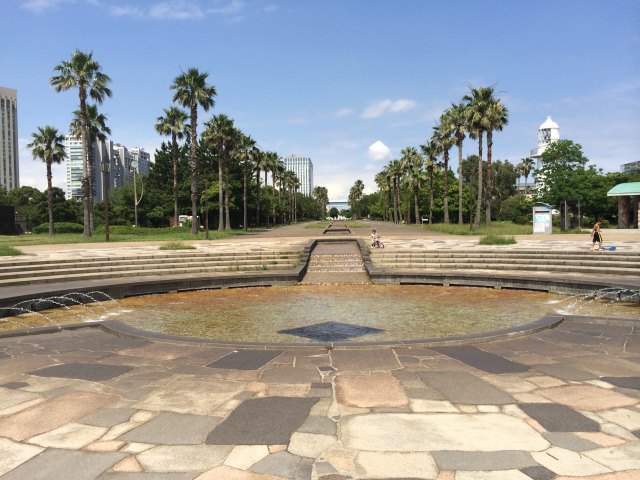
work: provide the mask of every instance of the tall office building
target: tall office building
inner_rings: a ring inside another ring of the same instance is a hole
[[[19,159],[18,136],[17,107],[17,91],[14,89],[0,87],[0,187],[10,190],[19,187]]]
[[[120,158],[120,149],[127,149],[118,145],[114,145],[112,141],[108,140],[103,141],[99,140],[93,146],[93,160],[92,165],[94,201],[99,202],[103,200],[103,164],[107,163],[109,167],[109,182],[110,188],[118,187],[124,185],[124,171]],[[82,151],[82,139],[68,134],[65,138],[66,168],[67,175],[65,199],[74,199],[82,200],[82,182],[83,174]]]
[[[294,171],[300,183],[299,192],[307,196],[310,196],[313,190],[313,165],[310,158],[292,155],[282,158],[283,163],[286,170]]]
[[[141,147],[135,147],[130,150],[130,152],[134,160],[138,161],[137,174],[144,176],[150,174],[150,154]]]

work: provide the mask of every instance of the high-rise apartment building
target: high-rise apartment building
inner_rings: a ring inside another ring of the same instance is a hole
[[[310,158],[304,157],[300,157],[295,155],[291,155],[282,159],[285,169],[295,173],[300,183],[300,187],[298,191],[306,196],[310,196],[313,190],[313,165]]]
[[[0,187],[10,190],[19,187],[19,160],[18,137],[17,106],[17,91],[14,89],[0,87]]]

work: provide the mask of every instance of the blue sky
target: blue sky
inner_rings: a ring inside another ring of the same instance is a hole
[[[327,186],[331,200],[344,199],[356,178],[363,179],[368,193],[376,189],[372,178],[392,158],[400,158],[400,149],[425,143],[443,110],[466,94],[469,86],[494,85],[510,112],[509,125],[494,136],[494,158],[518,163],[537,144],[537,128],[549,115],[560,125],[560,135],[581,144],[591,162],[607,171],[618,171],[622,163],[640,160],[640,0],[437,1],[419,0],[308,0],[4,0],[0,40],[0,86],[18,89],[21,184],[45,188],[44,165],[33,160],[26,146],[37,127],[50,124],[65,132],[78,103],[76,91],[56,93],[48,83],[55,67],[76,49],[92,52],[112,81],[113,95],[99,109],[108,116],[113,140],[130,147],[141,146],[152,153],[163,139],[154,132],[155,119],[172,103],[171,81],[190,66],[209,72],[209,81],[218,89],[214,110],[199,113],[201,121],[223,112],[234,119],[237,127],[254,138],[262,149],[311,157],[314,165],[315,185]],[[54,185],[64,186],[65,167],[54,169]],[[465,141],[464,156],[477,152],[477,143]]]

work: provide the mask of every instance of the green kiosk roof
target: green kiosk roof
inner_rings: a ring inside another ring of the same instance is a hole
[[[607,196],[631,196],[640,195],[640,182],[631,182],[627,183],[624,183],[617,185],[607,192]]]

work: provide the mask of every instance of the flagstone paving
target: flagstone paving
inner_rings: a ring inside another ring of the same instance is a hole
[[[237,349],[126,338],[93,329],[0,339],[0,349],[8,354],[0,360],[0,479],[100,479],[127,480],[238,479],[242,480],[331,479],[560,479],[566,476],[609,480],[640,478],[640,354],[628,351],[625,346],[638,340],[638,328],[622,323],[617,328],[585,317],[572,317],[556,328],[525,337],[458,347],[410,347]],[[602,342],[581,342],[575,331],[595,332]]]

